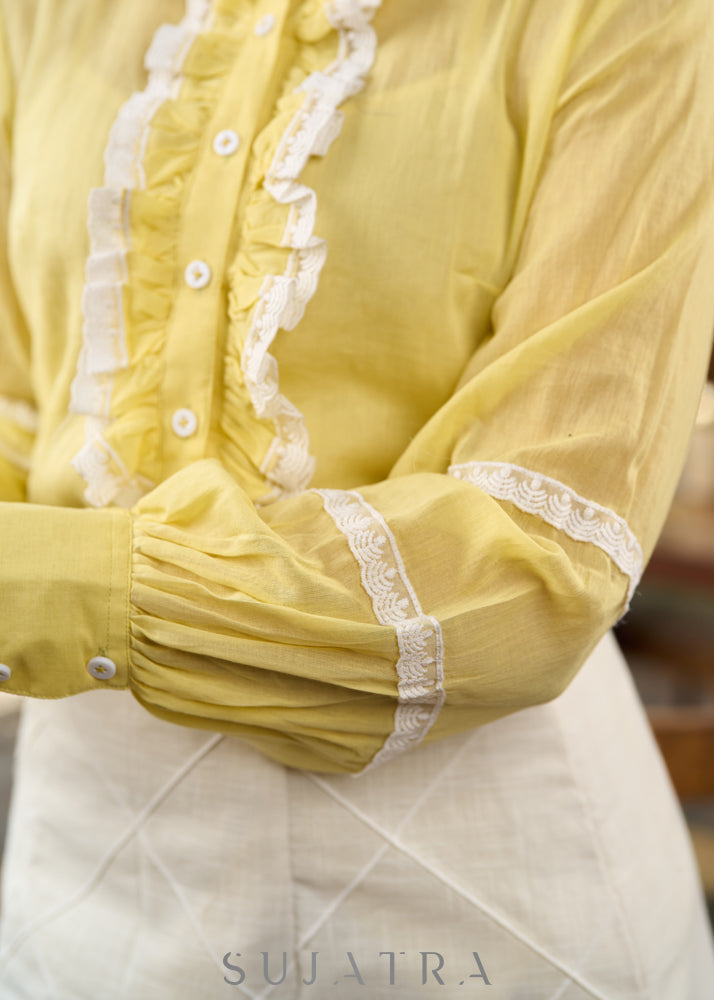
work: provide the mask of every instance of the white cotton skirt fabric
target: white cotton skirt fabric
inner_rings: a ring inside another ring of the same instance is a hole
[[[714,995],[714,951],[687,831],[626,667],[612,638],[607,635],[563,697],[461,736],[419,749],[362,777],[329,777],[286,769],[233,739],[175,727],[150,717],[129,695],[100,692],[52,703],[29,702],[24,710],[8,846],[5,861],[0,986],[1,1000],[194,1000],[240,997],[304,1000],[308,998],[487,997],[491,1000],[710,1000]]]

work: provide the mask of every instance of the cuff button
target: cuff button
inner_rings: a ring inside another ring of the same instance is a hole
[[[110,658],[103,656],[95,656],[88,661],[87,666],[87,670],[91,676],[98,680],[107,680],[114,676],[116,672],[116,664]]]

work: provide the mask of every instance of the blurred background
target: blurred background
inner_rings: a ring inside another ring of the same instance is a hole
[[[674,784],[685,811],[707,895],[710,918],[714,927],[714,360],[713,356],[684,470],[663,533],[625,619],[616,629],[618,640],[625,653]]]
[[[661,538],[624,621],[615,630],[626,655],[687,818],[708,901],[710,917],[714,927],[714,362],[713,358],[681,482]],[[0,847],[4,841],[5,824],[11,791],[12,759],[18,721],[18,699],[0,692]]]

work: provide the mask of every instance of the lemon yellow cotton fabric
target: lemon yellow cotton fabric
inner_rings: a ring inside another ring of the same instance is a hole
[[[449,0],[189,2],[2,0],[2,226],[7,235],[0,280],[0,517],[4,690],[56,698],[95,688],[130,688],[144,707],[168,720],[238,735],[281,763],[317,770],[348,772],[559,695],[630,599],[671,500],[702,382],[713,318],[714,12],[708,0],[635,4],[614,0]],[[85,667],[97,655],[115,663],[115,676],[97,680]]]

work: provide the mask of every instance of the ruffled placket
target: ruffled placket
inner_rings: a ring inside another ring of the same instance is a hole
[[[307,426],[298,408],[281,393],[278,365],[269,351],[277,334],[296,328],[317,288],[328,247],[315,231],[317,194],[299,179],[309,157],[325,155],[342,128],[341,104],[362,89],[376,53],[376,35],[370,22],[379,0],[290,3],[259,0],[188,0],[183,21],[158,28],[146,57],[147,86],[124,103],[111,130],[105,154],[105,185],[91,192],[89,203],[90,248],[83,299],[83,344],[72,389],[70,412],[85,416],[86,441],[72,463],[87,484],[85,495],[88,504],[131,506],[155,484],[189,463],[216,453],[257,503],[305,490],[314,472]],[[238,82],[252,80],[248,95]],[[265,109],[266,94],[275,102]]]

